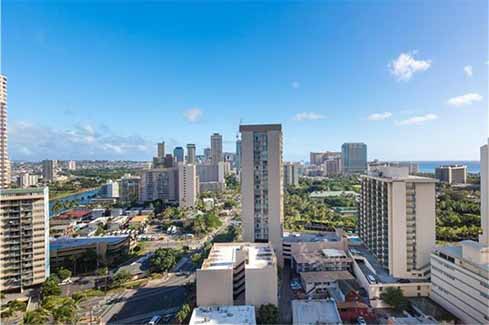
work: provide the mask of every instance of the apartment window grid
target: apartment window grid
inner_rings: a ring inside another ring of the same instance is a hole
[[[255,235],[255,241],[259,241],[268,242],[268,211],[269,207],[268,176],[268,138],[266,132],[254,132],[254,147],[253,145],[254,153],[254,158],[253,162],[254,170],[254,209],[255,227],[254,231]]]
[[[406,185],[406,207],[407,239],[407,243],[406,247],[407,253],[407,271],[411,271],[417,269],[416,260],[416,188],[414,183],[408,182]]]

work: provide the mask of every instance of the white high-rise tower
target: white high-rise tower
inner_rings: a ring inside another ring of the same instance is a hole
[[[10,163],[8,155],[8,141],[7,118],[7,80],[6,76],[0,74],[0,188],[7,188],[10,184]]]

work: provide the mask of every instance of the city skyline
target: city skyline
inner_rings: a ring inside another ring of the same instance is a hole
[[[395,16],[400,4],[376,3],[362,4],[209,4],[203,5],[158,3],[138,5],[39,3],[28,5],[6,1],[2,9],[2,72],[9,78],[9,151],[11,160],[78,159],[152,160],[157,142],[165,141],[169,149],[195,142],[198,155],[209,145],[209,136],[215,132],[223,135],[223,151],[234,152],[239,123],[279,123],[283,125],[284,159],[292,161],[307,160],[311,151],[338,151],[344,142],[365,142],[368,146],[368,160],[478,160],[477,145],[487,139],[487,62],[487,3],[474,1],[459,7],[455,2],[414,3],[402,3],[403,17]],[[103,21],[98,18],[101,13],[108,18]]]

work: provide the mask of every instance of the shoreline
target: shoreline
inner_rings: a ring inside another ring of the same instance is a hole
[[[73,195],[78,195],[83,193],[88,192],[99,189],[99,187],[95,187],[95,188],[82,189],[78,191],[70,193],[65,194],[58,196],[49,199],[49,202],[58,200],[66,198]]]

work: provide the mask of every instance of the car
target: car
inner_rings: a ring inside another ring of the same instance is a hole
[[[157,315],[156,315],[151,318],[151,320],[146,324],[150,325],[154,325],[159,324],[159,323],[161,320],[161,316]]]
[[[365,320],[362,316],[359,316],[357,319],[357,324],[360,325],[365,325],[367,324]]]

